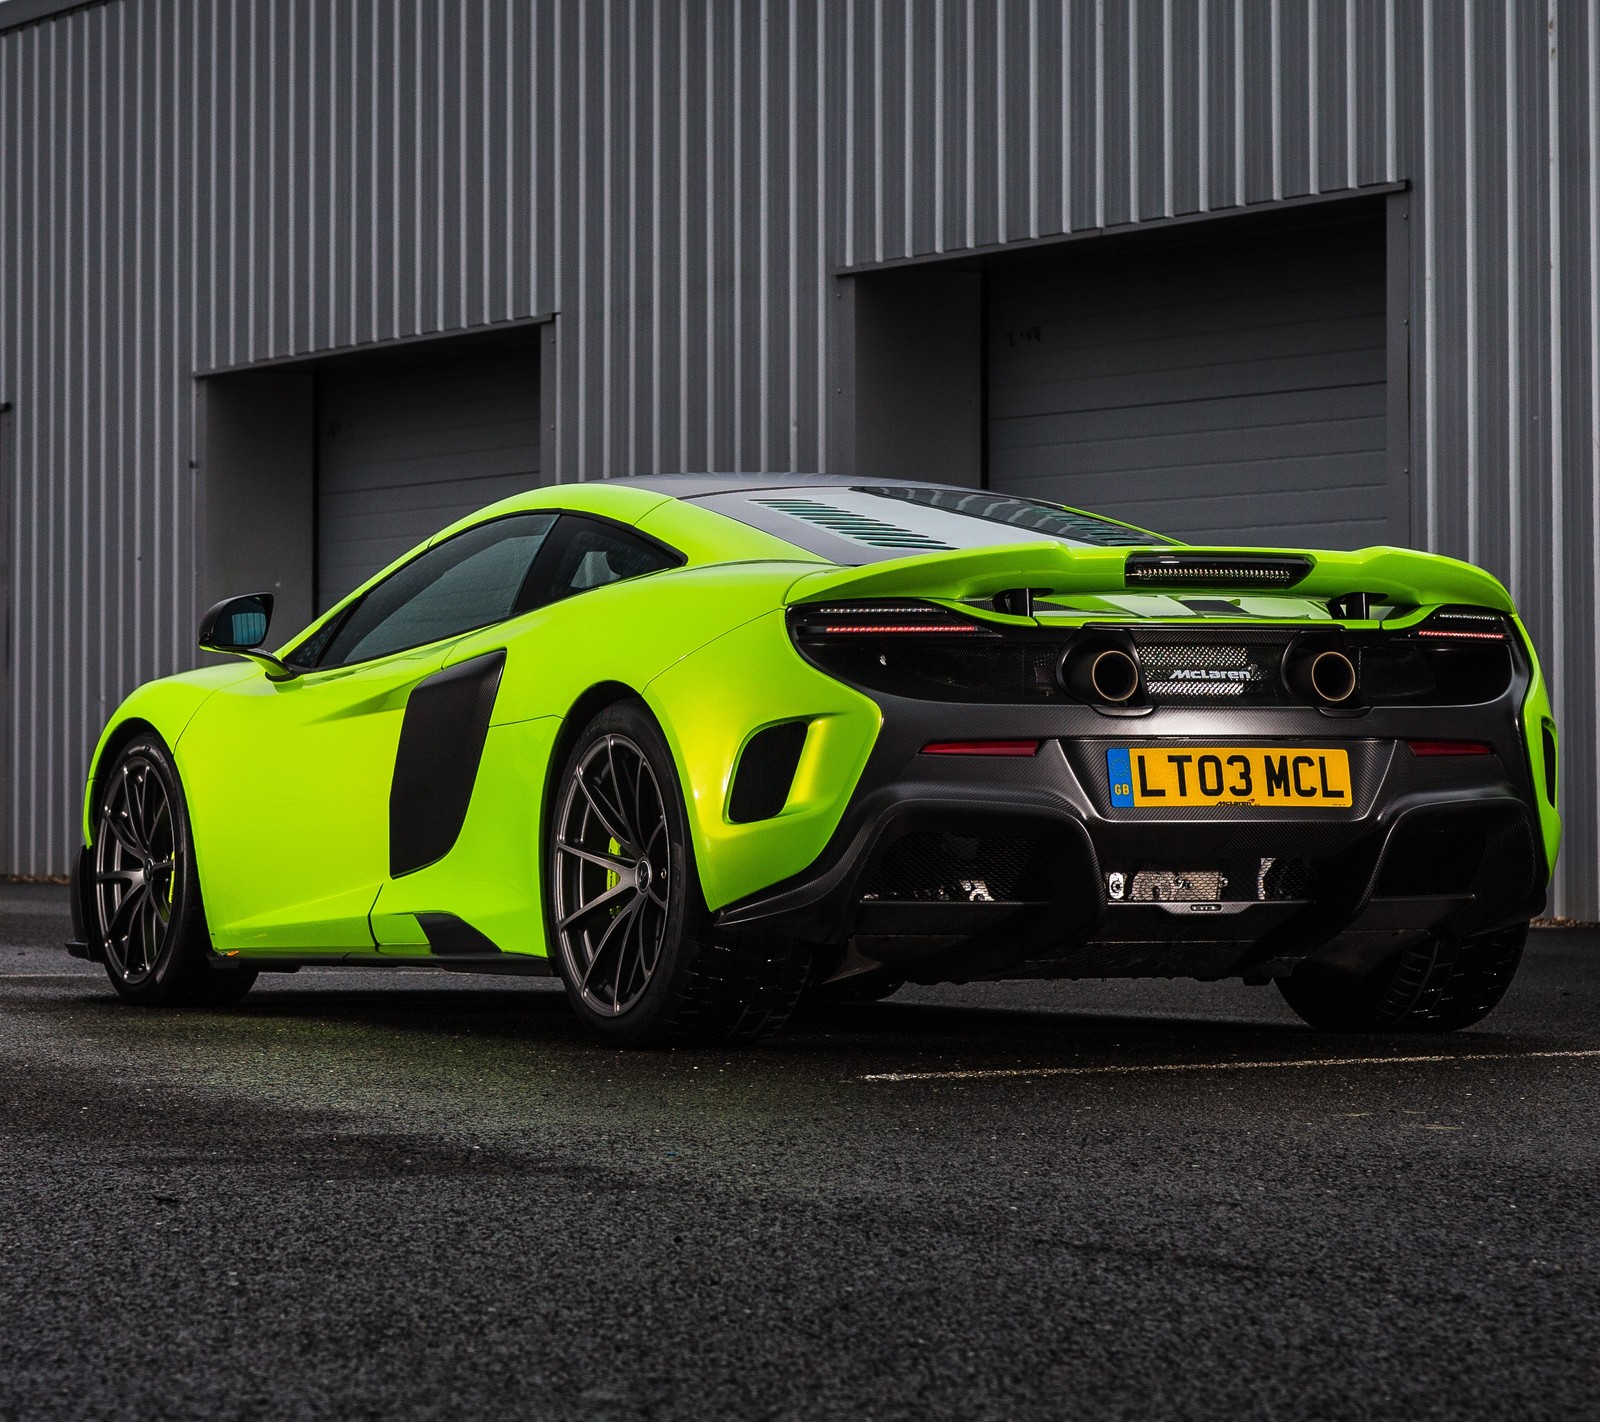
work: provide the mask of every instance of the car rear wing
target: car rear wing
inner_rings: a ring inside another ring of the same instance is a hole
[[[1404,607],[1462,603],[1512,614],[1515,606],[1503,585],[1489,573],[1459,560],[1392,547],[1376,547],[1350,552],[1182,547],[1144,548],[1073,548],[1051,541],[931,553],[806,574],[790,585],[786,601],[794,605],[842,599],[909,597],[951,601],[993,598],[1002,610],[1027,613],[1033,596],[1108,595],[1133,592],[1281,593],[1334,605],[1342,616],[1363,617],[1370,602]]]

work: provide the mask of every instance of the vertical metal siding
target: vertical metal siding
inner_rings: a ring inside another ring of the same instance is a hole
[[[1568,845],[1554,906],[1600,917],[1600,762],[1596,749],[1600,392],[1600,219],[1594,182],[1600,78],[1595,0],[1504,6],[1482,0],[769,0],[558,0],[526,7],[513,0],[114,0],[0,34],[0,399],[11,400],[13,639],[4,807],[15,872],[60,871],[72,837],[77,779],[98,724],[131,685],[187,664],[194,599],[195,371],[534,317],[555,317],[554,402],[544,413],[546,470],[563,479],[693,467],[818,468],[828,459],[830,404],[842,395],[829,353],[836,269],[1407,179],[1411,182],[1414,529],[1430,547],[1480,560],[1511,583],[1546,654],[1562,720]]]

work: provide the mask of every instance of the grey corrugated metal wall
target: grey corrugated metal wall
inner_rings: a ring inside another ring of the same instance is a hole
[[[1353,548],[1391,541],[1388,523],[1386,232],[1381,209],[1353,222],[1328,222],[1252,238],[1211,230],[1212,240],[1171,245],[1090,243],[1074,247],[1071,260],[1010,262],[989,277],[988,472],[990,487],[1089,508],[1193,542]]]
[[[510,319],[556,317],[555,402],[544,411],[546,474],[560,479],[684,467],[816,467],[850,458],[829,420],[847,364],[829,358],[839,268],[1404,180],[1411,183],[1411,392],[1415,538],[1479,560],[1511,580],[1547,653],[1564,725],[1568,845],[1556,907],[1599,917],[1595,659],[1600,252],[1600,54],[1595,0],[1081,0],[649,0],[515,4],[508,0],[111,0],[0,34],[0,400],[11,400],[14,594],[5,852],[14,871],[64,867],[78,779],[96,726],[130,685],[191,661],[196,371]]]

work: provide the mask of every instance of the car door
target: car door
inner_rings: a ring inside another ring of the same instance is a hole
[[[594,680],[601,659],[588,660],[582,594],[680,564],[682,555],[632,529],[589,514],[562,513],[542,547],[517,602],[518,620],[462,636],[450,645],[445,658],[446,675],[466,678],[473,669],[494,665],[496,687],[503,663],[505,682],[488,724],[477,738],[458,732],[456,740],[473,740],[469,785],[436,856],[392,876],[382,889],[371,918],[381,948],[398,953],[482,951],[537,952],[544,948],[538,880],[540,797],[555,734],[575,695]]]
[[[431,545],[357,598],[285,656],[296,675],[283,681],[256,674],[210,698],[182,738],[199,868],[212,940],[220,951],[341,951],[374,949],[368,916],[387,873],[390,789],[405,706],[415,687],[443,668],[451,646],[463,635],[513,616],[538,551],[555,520],[551,514],[516,514],[486,522]]]

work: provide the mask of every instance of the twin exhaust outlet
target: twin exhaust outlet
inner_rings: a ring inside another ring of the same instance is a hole
[[[1064,687],[1081,700],[1114,708],[1135,705],[1142,687],[1141,667],[1135,657],[1123,647],[1099,645],[1068,651],[1058,672]],[[1304,701],[1335,707],[1351,704],[1359,685],[1355,663],[1340,649],[1312,646],[1291,649],[1285,656],[1282,669],[1284,683],[1295,696]]]

